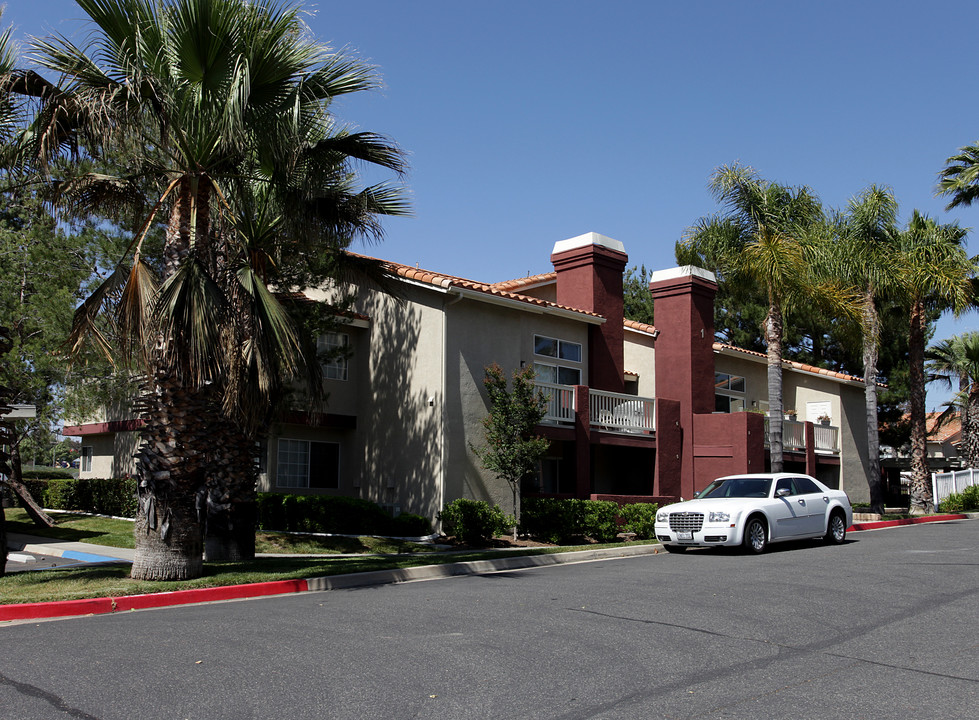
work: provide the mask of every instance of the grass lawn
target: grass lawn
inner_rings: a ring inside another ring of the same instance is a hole
[[[24,509],[6,509],[7,533],[15,533],[122,548],[134,548],[133,523],[129,521],[69,513],[51,513],[56,525],[52,528],[39,527],[32,522]],[[370,537],[323,537],[259,531],[256,535],[256,552],[263,553],[301,554],[402,553],[433,553],[436,549],[430,545]]]
[[[281,553],[280,557],[258,558],[248,563],[206,563],[203,577],[188,581],[170,582],[133,581],[129,576],[129,566],[111,565],[12,573],[0,579],[0,604],[53,601],[128,595],[304,578],[513,556],[513,551],[495,550],[456,552],[440,552],[432,546],[366,537],[355,538],[300,536],[261,532],[256,535],[257,552]],[[36,528],[21,509],[6,509],[7,531],[119,547],[133,547],[132,522],[61,513],[55,514],[56,527],[51,529]],[[619,546],[623,543],[604,545],[532,548],[521,549],[520,555],[531,555]],[[359,553],[363,555],[328,558],[298,557],[297,553]]]

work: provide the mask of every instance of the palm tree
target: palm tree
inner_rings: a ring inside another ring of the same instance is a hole
[[[772,472],[780,472],[783,468],[782,422],[783,417],[782,380],[782,347],[784,311],[794,303],[814,295],[806,247],[803,239],[809,228],[823,218],[820,202],[808,188],[792,188],[765,181],[750,167],[736,165],[719,167],[712,176],[710,188],[717,201],[727,208],[724,216],[703,218],[687,231],[677,250],[678,258],[692,253],[715,258],[720,275],[728,280],[753,282],[767,291],[768,309],[763,325],[768,361],[769,441]]]
[[[958,392],[946,411],[939,418],[939,425],[950,419],[956,413],[961,419],[964,459],[970,468],[979,467],[979,332],[969,332],[942,341],[929,348],[926,353],[927,367],[930,372],[929,379],[945,383],[951,389],[955,380]]]
[[[262,184],[285,217],[294,260],[296,246],[336,254],[359,233],[378,234],[377,215],[403,212],[396,192],[387,186],[353,189],[349,161],[354,158],[401,172],[400,151],[382,137],[337,128],[327,109],[333,97],[377,86],[373,70],[305,37],[297,7],[243,0],[78,0],[97,30],[93,45],[81,50],[63,36],[36,44],[34,60],[63,77],[59,93],[48,101],[31,136],[38,157],[55,144],[69,121],[92,153],[126,160],[115,176],[91,173],[56,184],[61,196],[79,212],[140,205],[146,187],[156,188],[129,258],[79,310],[72,339],[76,348],[86,332],[111,352],[97,331],[96,316],[114,298],[118,300],[118,328],[129,341],[123,350],[141,361],[146,377],[138,406],[144,422],[137,462],[140,496],[133,578],[180,579],[200,575],[202,546],[199,518],[203,510],[211,422],[221,417],[237,426],[274,386],[266,372],[289,372],[299,348],[295,331],[259,271],[265,256],[252,254],[237,234],[236,187]],[[168,212],[159,283],[142,251],[145,233],[159,211]],[[282,181],[300,166],[317,169],[307,186],[285,186]],[[286,360],[267,363],[268,352]],[[245,307],[252,313],[246,321],[238,314]]]
[[[967,231],[956,224],[940,224],[915,210],[900,238],[900,254],[894,270],[901,283],[904,302],[909,309],[909,361],[911,446],[912,450],[911,465],[910,512],[922,515],[931,509],[932,501],[926,456],[925,351],[929,310],[940,312],[950,309],[958,315],[974,303],[974,282],[979,272],[975,258],[969,258],[964,248]]]
[[[837,219],[835,232],[819,245],[822,271],[844,283],[853,286],[860,295],[861,331],[865,392],[865,409],[868,445],[867,481],[870,489],[871,512],[883,513],[884,499],[879,456],[878,403],[878,361],[880,336],[879,300],[894,296],[897,289],[893,268],[898,247],[897,204],[891,191],[877,186],[872,186],[849,200],[846,211]]]

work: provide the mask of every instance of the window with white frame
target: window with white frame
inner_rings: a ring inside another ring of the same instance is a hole
[[[582,344],[540,335],[534,335],[534,350],[535,358],[547,358],[551,360],[534,360],[534,367],[537,381],[565,385],[581,385]]]
[[[339,444],[336,443],[279,438],[278,442],[276,483],[277,487],[292,488],[335,489],[339,487]]]
[[[318,338],[318,352],[326,357],[322,364],[323,374],[326,379],[347,381],[348,377],[348,359],[350,354],[349,337],[347,333],[333,332],[328,332]]]
[[[726,413],[739,412],[745,410],[745,381],[744,377],[719,372],[715,372],[715,412]]]
[[[92,470],[92,464],[94,453],[93,446],[82,446],[81,450],[80,471],[89,472]]]

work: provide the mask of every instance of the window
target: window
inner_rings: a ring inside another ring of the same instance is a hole
[[[740,376],[731,375],[724,373],[715,372],[715,412],[726,413],[739,412],[745,410],[745,379]]]
[[[553,359],[557,361],[580,364],[582,356],[582,347],[581,343],[575,343],[544,336],[534,335],[534,355]],[[542,382],[566,385],[581,385],[581,368],[559,362],[534,362],[534,368],[537,379]]]
[[[80,471],[89,472],[92,470],[92,462],[94,454],[92,446],[82,446],[81,451]]]
[[[300,488],[321,488],[334,489],[339,487],[339,444],[333,443],[280,438],[278,442],[276,483],[277,487]]]
[[[319,337],[317,351],[326,358],[322,365],[324,376],[326,379],[347,381],[348,377],[349,337],[346,333],[329,332]]]

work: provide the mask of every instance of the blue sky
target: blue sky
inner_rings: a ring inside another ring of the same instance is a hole
[[[383,91],[338,102],[335,113],[353,126],[390,135],[409,153],[414,217],[388,220],[383,244],[363,251],[388,259],[486,282],[549,271],[552,243],[592,230],[624,242],[631,263],[656,270],[674,265],[673,246],[695,219],[718,210],[705,187],[714,167],[739,161],[757,169],[765,179],[813,188],[826,206],[839,207],[870,183],[894,188],[904,220],[916,208],[942,220],[979,228],[979,207],[944,212],[944,200],[934,197],[936,175],[959,147],[979,140],[979,96],[971,81],[971,55],[961,29],[979,26],[979,3],[931,1],[713,2],[506,0],[475,2],[460,0],[361,0],[340,3],[306,2],[314,36],[336,47],[347,47],[380,68],[386,86]],[[18,39],[55,32],[83,38],[82,12],[69,0],[10,1],[2,18]],[[942,320],[937,338],[979,327],[975,313],[958,323]],[[979,239],[970,238],[971,252],[979,254]],[[928,406],[939,404],[941,395],[932,392]]]

